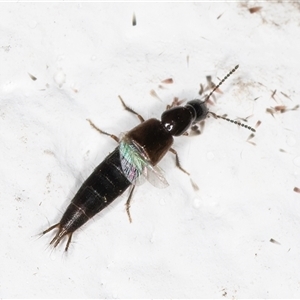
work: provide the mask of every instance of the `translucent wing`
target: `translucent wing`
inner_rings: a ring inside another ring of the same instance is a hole
[[[153,166],[150,164],[149,164],[144,168],[143,172],[143,176],[154,186],[158,188],[165,188],[170,185],[169,184],[165,178],[163,172],[163,170],[157,166]]]
[[[164,188],[169,185],[164,176],[162,171],[158,166],[154,166],[150,163],[142,152],[142,150],[138,149],[137,146],[124,137],[120,143],[120,159],[123,172],[127,179],[133,184],[139,184],[143,183],[145,178],[154,186],[160,188]]]

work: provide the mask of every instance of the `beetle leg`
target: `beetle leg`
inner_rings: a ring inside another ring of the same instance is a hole
[[[90,119],[87,119],[87,120],[93,128],[102,134],[109,136],[114,139],[118,144],[119,142],[119,138],[116,136],[112,134],[106,133],[108,132],[103,131],[96,126]]]
[[[130,193],[127,201],[125,205],[126,205],[126,211],[128,215],[130,223],[132,223],[132,219],[130,213],[130,204],[133,192],[135,188],[135,185],[132,185],[130,189]]]
[[[144,121],[145,121],[143,117],[132,109],[127,106],[121,96],[120,95],[118,96],[122,104],[125,109],[126,110],[134,114],[138,117],[142,124]]]
[[[170,148],[169,151],[175,155],[176,165],[179,169],[188,175],[190,175],[189,172],[188,172],[184,169],[182,168],[180,163],[178,155],[176,150],[172,148]]]

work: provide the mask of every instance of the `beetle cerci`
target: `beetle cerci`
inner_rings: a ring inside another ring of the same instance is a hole
[[[176,164],[181,170],[187,173],[180,165],[177,153],[172,147],[173,141],[173,137],[183,135],[193,126],[197,123],[203,120],[210,114],[216,118],[221,118],[247,128],[253,131],[256,131],[251,127],[241,123],[213,113],[208,110],[207,102],[212,93],[238,68],[238,64],[233,70],[231,70],[209,94],[203,101],[196,99],[187,102],[185,106],[179,106],[174,102],[167,110],[162,113],[160,120],[154,118],[146,120],[140,115],[126,105],[120,96],[119,97],[125,109],[131,112],[139,117],[141,124],[135,127],[125,134],[120,139],[114,135],[105,132],[96,127],[92,121],[88,120],[92,126],[102,134],[108,135],[118,142],[119,144],[92,173],[84,182],[67,208],[60,221],[43,232],[44,234],[56,228],[59,229],[50,243],[56,247],[66,235],[68,237],[65,249],[66,252],[69,247],[73,233],[90,219],[106,207],[122,194],[130,187],[130,192],[129,197],[126,203],[126,208],[130,222],[131,220],[129,209],[131,197],[137,181],[145,178],[153,185],[157,187],[162,187],[169,186],[161,171],[157,165],[169,150],[175,155]]]

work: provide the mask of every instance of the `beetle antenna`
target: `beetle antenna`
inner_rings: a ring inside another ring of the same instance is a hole
[[[238,69],[239,65],[237,65],[218,83],[218,85],[213,88],[213,89],[206,98],[205,101],[205,102],[209,100],[210,96],[223,84],[226,79],[228,79],[229,75],[230,76]]]
[[[247,125],[243,123],[221,116],[209,111],[208,113],[209,113],[215,118],[220,118],[229,122],[236,124],[249,130],[253,132],[256,132],[256,130],[250,126]],[[223,79],[219,82],[217,86],[215,86],[206,98],[205,102],[206,101],[208,101],[210,97],[224,82],[230,76],[238,69],[239,65],[236,65]]]
[[[209,111],[208,113],[210,114],[215,118],[220,118],[227,121],[238,125],[252,131],[252,132],[256,132],[256,130],[250,126],[247,125],[243,123],[230,119],[223,116],[221,116]]]

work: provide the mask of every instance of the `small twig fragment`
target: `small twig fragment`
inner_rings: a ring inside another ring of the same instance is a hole
[[[271,243],[275,243],[276,244],[281,245],[279,242],[272,238],[270,240]]]
[[[249,8],[249,12],[252,14],[257,12],[261,10],[263,8],[259,6],[255,7]]]
[[[155,91],[155,90],[152,89],[150,92],[150,95],[160,100],[161,102],[161,100]]]
[[[37,78],[31,74],[29,72],[28,74],[33,81],[37,80]]]
[[[136,17],[135,13],[133,13],[132,24],[132,26],[136,26],[137,24]]]
[[[255,126],[255,128],[258,128],[260,126],[261,122],[262,121],[258,120]]]
[[[286,94],[282,92],[280,92],[281,94],[290,100],[292,99]]]
[[[297,193],[300,193],[300,188],[298,187],[294,187],[293,191]]]
[[[173,83],[173,79],[172,78],[168,78],[166,79],[161,81],[162,83],[167,84],[172,84]]]

